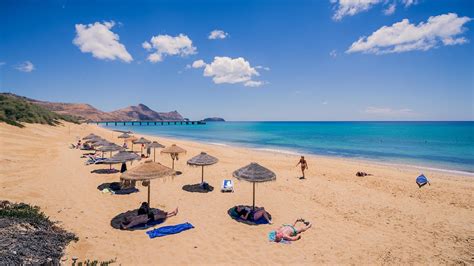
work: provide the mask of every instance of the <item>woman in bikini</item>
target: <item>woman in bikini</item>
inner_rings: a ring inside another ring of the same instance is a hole
[[[279,242],[283,240],[290,241],[295,241],[300,239],[301,237],[301,233],[304,232],[310,228],[311,228],[312,224],[308,222],[303,219],[298,219],[291,225],[286,224],[282,226],[276,230],[270,232],[269,235],[269,239],[270,241]],[[300,222],[304,224],[305,225],[297,229],[296,225]]]
[[[305,179],[305,170],[309,169],[308,168],[308,165],[304,157],[305,156],[301,156],[301,157],[297,165],[296,166],[300,165],[301,167],[302,175],[301,179]]]

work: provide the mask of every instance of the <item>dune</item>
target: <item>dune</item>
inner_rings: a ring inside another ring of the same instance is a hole
[[[184,174],[171,178],[152,181],[151,206],[169,211],[179,205],[179,214],[161,225],[169,225],[190,222],[195,228],[176,235],[151,239],[142,231],[122,231],[111,228],[110,221],[116,214],[138,208],[141,202],[146,200],[146,188],[139,186],[140,192],[124,196],[104,194],[97,190],[98,185],[119,180],[120,174],[93,174],[93,170],[108,167],[99,165],[85,166],[81,150],[69,149],[69,144],[92,132],[120,144],[119,133],[92,125],[66,124],[60,126],[28,125],[22,129],[0,123],[0,198],[40,206],[45,213],[62,227],[76,234],[80,239],[68,246],[63,261],[70,264],[73,258],[106,260],[115,259],[123,265],[148,264],[396,264],[473,264],[474,236],[474,180],[472,176],[425,169],[424,174],[430,178],[431,186],[418,188],[414,180],[420,173],[419,169],[403,166],[377,164],[372,162],[316,156],[307,156],[309,167],[306,180],[298,180],[297,155],[146,136],[167,146],[174,143],[188,150],[175,164],[175,168]],[[256,205],[265,207],[273,216],[274,225],[251,226],[235,222],[227,214],[227,210],[236,204],[252,204],[252,184],[235,180],[235,193],[220,193],[219,188],[223,179],[232,179],[232,171],[254,161],[274,171],[277,176],[276,181],[256,185]],[[289,245],[268,242],[267,233],[283,223],[289,223],[301,217],[313,222],[313,227],[302,235],[302,239]],[[202,151],[220,159],[218,163],[205,169],[205,180],[216,188],[213,192],[205,194],[184,192],[181,186],[200,182],[201,169],[187,166],[185,161]],[[171,167],[171,157],[157,154],[157,161]],[[365,177],[355,177],[357,170],[373,174]]]

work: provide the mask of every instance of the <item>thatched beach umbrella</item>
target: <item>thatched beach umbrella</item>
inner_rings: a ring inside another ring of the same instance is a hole
[[[129,134],[125,132],[126,133],[122,133],[122,134],[118,136],[118,138],[127,139],[132,137],[133,136]]]
[[[170,154],[171,157],[173,162],[172,163],[172,168],[174,171],[174,162],[175,158],[177,161],[179,158],[179,154],[182,153],[186,153],[186,150],[180,147],[175,144],[172,144],[172,145],[162,150],[161,153],[165,153]]]
[[[88,138],[88,139],[83,142],[86,143],[91,143],[103,140],[106,140],[104,139],[103,138],[99,136],[95,136],[95,137]]]
[[[106,159],[97,163],[102,164],[107,164],[111,165],[114,164],[125,163],[129,161],[138,160],[142,159],[141,158],[140,156],[132,152],[124,151],[119,151],[119,152],[109,158]]]
[[[83,140],[94,139],[92,138],[100,137],[92,133],[90,133],[90,134],[83,138]]]
[[[165,146],[161,144],[156,141],[154,141],[151,143],[146,145],[147,148],[153,148],[153,153],[154,157],[153,160],[155,163],[156,159],[156,148],[164,148]]]
[[[270,170],[256,163],[250,163],[250,164],[237,170],[233,172],[233,176],[238,179],[247,181],[253,183],[253,209],[255,209],[255,183],[259,182],[263,182],[272,181],[276,180],[276,174]]]
[[[204,171],[204,166],[207,166],[212,165],[218,162],[218,159],[204,152],[201,152],[200,154],[192,158],[187,161],[187,164],[193,166],[201,166],[202,168],[202,179],[201,183],[203,183]]]
[[[124,148],[114,143],[112,143],[108,145],[104,145],[96,149],[97,151],[106,152],[110,152],[110,157],[112,157],[112,152],[117,151],[121,151],[125,150]]]
[[[132,169],[125,172],[121,175],[121,180],[139,181],[143,181],[144,185],[148,186],[148,206],[150,206],[150,180],[158,178],[162,178],[174,175],[175,171],[168,167],[164,166],[159,163],[149,160],[142,164]]]
[[[141,154],[143,154],[143,146],[144,144],[148,144],[152,142],[142,137],[140,139],[132,141],[133,144],[142,144],[141,147]]]

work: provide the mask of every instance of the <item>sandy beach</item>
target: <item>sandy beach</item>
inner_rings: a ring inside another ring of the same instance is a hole
[[[83,151],[68,148],[70,144],[92,132],[120,145],[119,133],[91,125],[77,125],[68,123],[57,127],[27,124],[23,129],[0,123],[0,198],[40,206],[43,211],[61,226],[77,235],[80,240],[68,246],[63,261],[70,264],[71,258],[107,260],[114,259],[125,265],[148,264],[364,264],[474,264],[474,177],[428,170],[423,173],[430,178],[431,185],[419,189],[414,181],[422,170],[406,167],[385,165],[345,159],[311,156],[307,156],[309,167],[306,180],[298,179],[300,172],[295,166],[299,158],[295,155],[258,151],[246,148],[230,147],[146,136],[167,146],[174,143],[186,149],[187,153],[176,162],[175,168],[184,174],[169,179],[152,181],[151,206],[170,211],[179,206],[179,214],[167,220],[162,226],[190,222],[196,228],[173,236],[151,239],[142,231],[120,231],[110,227],[110,220],[119,213],[138,208],[140,203],[146,200],[146,188],[139,185],[140,192],[125,196],[104,194],[96,188],[100,184],[119,180],[120,174],[93,174],[92,170],[108,167],[103,165],[84,165]],[[274,225],[250,226],[236,222],[227,215],[227,210],[236,204],[252,204],[252,184],[235,180],[235,193],[220,193],[219,188],[223,179],[233,179],[231,172],[251,162],[256,162],[276,172],[277,181],[257,185],[256,204],[264,207],[272,214]],[[290,223],[301,217],[313,222],[313,227],[302,235],[301,240],[288,245],[267,242],[267,233],[283,223]],[[218,164],[205,168],[205,180],[216,188],[213,192],[205,194],[191,193],[182,190],[182,185],[200,183],[201,169],[187,166],[185,161],[203,151],[220,159]],[[157,154],[157,161],[171,167],[170,156]],[[365,177],[355,177],[357,170],[373,174]]]

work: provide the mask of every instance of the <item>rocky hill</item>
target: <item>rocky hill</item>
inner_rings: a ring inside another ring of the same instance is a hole
[[[203,121],[208,122],[225,122],[225,119],[218,117],[209,117],[211,118],[207,118],[203,119]]]
[[[177,111],[167,112],[157,112],[142,104],[135,106],[131,106],[110,112],[105,112],[96,108],[89,104],[79,103],[60,103],[41,101],[9,93],[2,93],[2,94],[21,99],[41,106],[49,110],[62,115],[70,115],[81,118],[85,120],[99,121],[122,120],[134,121],[143,120],[167,120],[184,121],[184,119]]]

